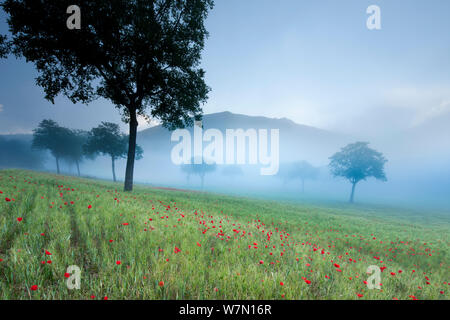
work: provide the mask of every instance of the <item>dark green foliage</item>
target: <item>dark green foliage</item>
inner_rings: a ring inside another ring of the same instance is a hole
[[[71,150],[70,142],[72,138],[72,133],[69,129],[59,126],[56,122],[52,120],[48,119],[41,121],[37,128],[33,130],[33,136],[32,147],[36,149],[47,150],[54,156],[56,161],[57,173],[60,174],[60,168],[59,163],[60,159],[65,158],[71,153],[70,148]]]
[[[66,27],[67,7],[74,4],[72,0],[4,0],[2,7],[9,17],[8,22],[13,37],[6,45],[11,45],[11,50],[15,55],[35,64],[38,72],[37,84],[44,89],[46,99],[54,102],[55,97],[61,94],[66,96],[73,102],[88,103],[99,97],[109,100],[122,111],[123,119],[130,124],[128,157],[125,184],[125,191],[132,191],[138,115],[160,119],[165,126],[171,129],[192,125],[192,118],[200,120],[202,112],[201,106],[206,100],[209,89],[204,81],[205,72],[199,67],[201,55],[207,33],[204,24],[208,12],[213,6],[213,0],[80,0],[75,3],[81,8],[81,30],[70,30]]]

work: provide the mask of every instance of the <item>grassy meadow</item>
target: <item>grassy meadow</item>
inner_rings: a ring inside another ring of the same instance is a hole
[[[20,170],[1,170],[0,176],[0,299],[356,299],[448,299],[450,286],[449,216],[431,216],[426,212],[418,214],[406,210],[343,205],[338,207],[287,203],[206,193],[137,186],[132,193],[124,193],[120,184]],[[381,267],[381,289],[369,290],[365,282],[369,276],[366,271],[371,264]],[[67,267],[76,264],[81,270],[81,288],[72,290],[67,289]]]

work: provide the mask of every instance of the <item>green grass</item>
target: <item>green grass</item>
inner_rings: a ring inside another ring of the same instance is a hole
[[[168,190],[137,186],[132,193],[124,193],[120,184],[18,170],[2,170],[0,176],[0,299],[93,299],[173,299],[413,299],[448,299],[449,285],[449,222],[445,216],[420,218],[401,210],[352,206],[328,207],[276,202],[205,193]],[[386,268],[381,274],[382,290],[369,290],[363,282],[368,278],[366,271],[371,264]],[[66,285],[65,271],[73,264],[81,268],[81,290],[69,290]],[[37,284],[38,290],[30,289]],[[182,250],[175,254],[175,248]]]

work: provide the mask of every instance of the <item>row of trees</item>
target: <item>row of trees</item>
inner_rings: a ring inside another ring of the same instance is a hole
[[[382,181],[386,181],[386,175],[384,170],[384,166],[387,161],[383,154],[369,147],[369,142],[356,142],[346,146],[329,158],[330,160],[329,166],[331,173],[334,177],[340,177],[349,181],[352,187],[349,202],[353,203],[355,194],[356,185],[360,182],[366,180],[371,177]],[[285,183],[289,181],[301,181],[301,187],[303,193],[305,189],[305,180],[315,180],[319,175],[320,169],[305,161],[299,161],[282,164],[277,176]],[[191,175],[199,176],[201,181],[201,187],[203,188],[205,176],[210,173],[216,171],[216,163],[208,164],[203,158],[200,164],[195,164],[195,158],[192,158],[190,164],[182,165],[181,169],[187,176],[188,184]],[[230,177],[244,174],[239,166],[228,166],[223,169],[223,173]]]
[[[94,159],[99,155],[109,156],[111,159],[113,180],[116,181],[115,165],[115,161],[121,158],[125,158],[127,154],[129,137],[121,132],[118,124],[103,122],[97,127],[89,131],[77,130],[66,128],[61,126],[53,120],[46,119],[40,122],[38,126],[33,132],[32,147],[36,149],[47,150],[55,157],[57,173],[60,174],[60,161],[63,159],[76,165],[78,175],[80,176],[80,164],[84,158]],[[136,159],[141,159],[143,155],[143,151],[141,147],[136,144]]]

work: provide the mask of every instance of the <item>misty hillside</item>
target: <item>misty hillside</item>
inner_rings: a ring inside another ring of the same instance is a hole
[[[280,147],[280,174],[284,165],[294,161],[304,160],[321,169],[318,179],[306,182],[306,196],[346,200],[349,190],[348,182],[331,177],[327,166],[330,156],[347,144],[357,141],[369,141],[374,148],[384,153],[388,160],[386,166],[387,182],[382,182],[371,179],[360,184],[357,191],[358,199],[372,201],[379,200],[400,203],[410,206],[422,203],[437,205],[450,205],[446,191],[449,187],[450,171],[447,143],[442,133],[450,130],[440,130],[419,126],[399,135],[375,139],[369,139],[359,136],[348,136],[299,124],[285,118],[278,119],[223,112],[203,115],[203,130],[214,128],[222,132],[225,140],[226,129],[279,129]],[[171,161],[171,150],[179,142],[171,142],[171,132],[160,125],[138,132],[137,142],[144,149],[144,157],[135,163],[135,182],[164,186],[201,189],[200,178],[194,175],[190,177]],[[299,196],[300,188],[300,181],[291,181],[286,184],[280,175],[272,176],[262,176],[259,171],[265,165],[258,164],[240,166],[242,173],[236,175],[230,174],[230,166],[220,164],[215,171],[205,177],[205,190],[244,194],[252,190],[252,195],[261,195],[273,198],[284,197],[295,198]],[[4,146],[2,156],[0,154],[0,167],[13,167],[55,171],[54,159],[50,154],[30,150],[32,135],[18,134],[16,135],[0,135],[0,141]],[[84,160],[81,164],[81,175],[111,180],[111,159],[101,156],[94,160]],[[116,172],[119,180],[123,180],[126,162],[124,158],[116,161]],[[66,174],[77,174],[73,163],[62,162],[62,172]],[[433,157],[438,150],[442,151],[442,156]],[[193,127],[188,128],[193,139]],[[210,143],[204,142],[203,149]],[[441,124],[445,127],[445,118]]]
[[[325,165],[328,161],[328,157],[345,144],[351,142],[349,138],[342,135],[308,126],[298,124],[286,118],[278,119],[256,116],[251,116],[236,114],[229,112],[213,113],[204,116],[202,121],[204,130],[213,128],[221,131],[225,135],[226,129],[269,129],[279,129],[280,135],[280,163],[295,160],[306,160],[318,165]],[[176,143],[170,141],[171,132],[162,126],[155,126],[138,133],[138,142],[146,151],[145,158],[152,158],[157,153],[162,157],[170,161],[170,150]],[[187,128],[192,136],[193,128]]]

